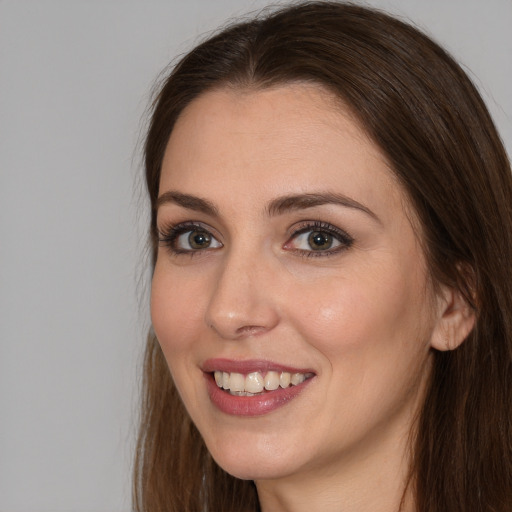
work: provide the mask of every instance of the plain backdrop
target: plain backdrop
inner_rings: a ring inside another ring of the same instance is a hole
[[[137,147],[152,81],[173,57],[192,47],[199,37],[230,18],[259,8],[270,2],[242,0],[83,0],[0,0],[0,512],[130,511],[130,476],[139,384],[139,370],[145,331],[148,325],[144,251],[145,216],[137,179],[140,172]],[[375,0],[368,2],[413,21],[448,48],[470,73],[486,100],[510,154],[512,150],[512,0]]]

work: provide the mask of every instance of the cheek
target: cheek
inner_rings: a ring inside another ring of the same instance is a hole
[[[194,279],[186,279],[179,274],[170,272],[157,263],[152,281],[151,298],[151,316],[153,327],[167,359],[171,361],[170,354],[176,354],[187,349],[190,345],[198,328],[202,324],[204,316],[199,302],[204,294],[204,287]]]
[[[198,389],[202,384],[203,380],[195,358],[195,348],[200,336],[199,330],[203,324],[204,315],[199,304],[200,297],[205,295],[203,286],[194,279],[183,279],[182,273],[172,272],[165,266],[157,264],[152,282],[151,297],[151,315],[153,327],[177,389],[193,420],[195,420],[194,410],[189,410],[186,404],[192,404],[197,403]]]
[[[340,431],[349,436],[358,436],[364,425],[371,425],[388,418],[415,396],[429,370],[428,361],[429,316],[426,302],[423,296],[421,279],[416,281],[414,272],[408,274],[388,267],[388,272],[381,277],[367,273],[353,274],[348,278],[338,280],[338,284],[325,282],[320,293],[309,294],[310,300],[301,302],[297,311],[302,310],[303,314],[296,314],[296,329],[314,350],[327,387],[325,401],[330,407],[323,408],[325,424],[331,424],[330,410],[338,410],[340,418],[352,417],[350,424],[335,422]]]
[[[386,273],[366,272],[354,273],[349,276],[330,280],[300,294],[304,299],[296,301],[296,324],[298,329],[303,332],[308,341],[330,358],[342,355],[344,357],[352,352],[358,355],[363,355],[366,349],[383,350],[392,346],[407,344],[409,340],[417,339],[423,329],[419,325],[427,315],[425,299],[421,291],[423,288],[420,276],[388,267]]]

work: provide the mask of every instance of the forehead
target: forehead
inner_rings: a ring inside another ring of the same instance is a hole
[[[299,194],[323,190],[338,192],[369,203],[382,212],[404,206],[405,195],[390,169],[383,153],[369,138],[360,124],[344,105],[329,92],[319,86],[308,84],[293,84],[265,89],[221,89],[208,92],[195,99],[183,112],[176,123],[167,146],[162,167],[160,193],[174,189],[234,205],[239,198],[264,201],[273,195]]]

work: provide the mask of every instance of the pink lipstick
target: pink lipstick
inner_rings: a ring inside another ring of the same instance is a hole
[[[310,368],[296,368],[264,360],[234,360],[217,358],[206,360],[202,366],[210,399],[215,406],[224,413],[237,416],[254,416],[266,414],[275,410],[288,403],[300,394],[311,382],[316,375]]]

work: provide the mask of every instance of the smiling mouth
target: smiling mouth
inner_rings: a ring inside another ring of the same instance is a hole
[[[246,374],[216,370],[212,372],[217,387],[225,391],[234,396],[251,396],[260,395],[280,389],[284,389],[300,385],[307,380],[313,377],[314,373],[298,373],[271,371],[261,372],[257,371]]]

